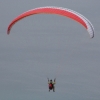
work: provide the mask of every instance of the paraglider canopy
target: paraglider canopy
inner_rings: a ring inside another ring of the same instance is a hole
[[[85,17],[77,12],[69,9],[68,8],[56,7],[48,6],[46,7],[41,7],[33,9],[30,10],[25,12],[18,16],[13,20],[12,21],[9,25],[7,30],[7,34],[10,34],[10,31],[13,25],[20,20],[28,16],[38,14],[44,14],[42,13],[47,14],[56,14],[64,16],[72,19],[78,22],[85,27],[89,34],[92,39],[94,36],[94,30],[93,26],[89,20]]]

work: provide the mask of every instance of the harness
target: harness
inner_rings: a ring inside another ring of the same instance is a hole
[[[53,84],[51,82],[49,85],[49,89],[52,89],[53,88]]]

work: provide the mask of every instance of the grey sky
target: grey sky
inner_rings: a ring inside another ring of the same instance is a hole
[[[0,0],[0,10],[1,14],[0,19],[1,24],[0,25],[0,65],[0,100],[58,100],[100,100],[100,38],[99,40],[100,34],[100,10],[100,0],[15,0],[17,1],[11,0]],[[89,39],[89,35],[85,29],[78,23],[70,19],[63,17],[55,15],[37,15],[28,17],[19,22],[15,24],[11,31],[11,35],[7,35],[6,31],[9,24],[13,18],[26,11],[37,7],[41,7],[44,6],[52,6],[65,7],[76,11],[80,13],[90,20],[95,28],[95,35],[93,39]],[[47,77],[52,78],[57,78],[56,91],[55,93],[52,92],[48,93],[47,81]]]

